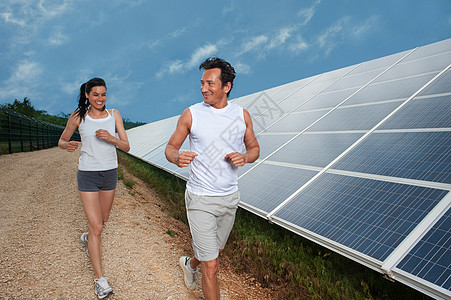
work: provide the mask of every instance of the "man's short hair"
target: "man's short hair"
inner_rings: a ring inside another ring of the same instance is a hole
[[[206,70],[210,69],[219,68],[221,71],[220,78],[222,85],[223,86],[227,84],[229,82],[231,83],[231,87],[228,93],[227,92],[227,97],[228,97],[233,87],[233,81],[236,76],[235,74],[236,74],[234,69],[231,65],[231,64],[224,60],[216,57],[209,57],[199,66],[199,70],[203,69]]]

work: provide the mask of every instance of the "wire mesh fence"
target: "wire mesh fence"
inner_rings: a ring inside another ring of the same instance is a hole
[[[40,121],[12,111],[0,109],[0,155],[9,153],[33,151],[57,146],[59,138],[64,130],[64,127],[46,122]],[[80,137],[78,132],[75,132],[71,139],[74,140],[80,141]]]

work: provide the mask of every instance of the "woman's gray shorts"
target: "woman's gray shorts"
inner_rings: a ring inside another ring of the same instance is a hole
[[[199,261],[210,261],[218,258],[219,250],[224,248],[233,226],[236,212],[240,199],[240,195],[238,191],[229,195],[223,196],[207,196],[194,194],[186,190],[185,193],[185,201],[192,239],[192,243],[195,256]]]
[[[78,170],[77,175],[78,187],[79,191],[86,192],[96,192],[100,190],[104,191],[113,190],[115,189],[117,184],[118,178],[118,171],[116,167],[115,169],[104,171],[82,171]]]

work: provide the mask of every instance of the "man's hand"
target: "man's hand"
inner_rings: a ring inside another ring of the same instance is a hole
[[[187,167],[194,159],[198,154],[197,154],[193,152],[181,152],[177,159],[176,160],[176,165],[180,167]]]
[[[239,167],[244,165],[246,161],[244,155],[238,152],[233,152],[235,153],[230,153],[225,156],[225,159],[232,163],[235,167]]]

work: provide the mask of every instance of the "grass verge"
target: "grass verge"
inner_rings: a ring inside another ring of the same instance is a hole
[[[264,287],[268,287],[274,290],[285,299],[431,299],[423,294],[400,283],[388,281],[381,274],[333,252],[276,225],[272,225],[265,220],[240,208],[237,213],[235,224],[223,254],[230,259],[238,272],[246,272],[258,280]],[[168,203],[169,213],[175,218],[187,223],[184,202],[185,181],[164,171],[122,152],[118,151],[119,162],[121,167],[142,180],[157,193],[160,199]]]

